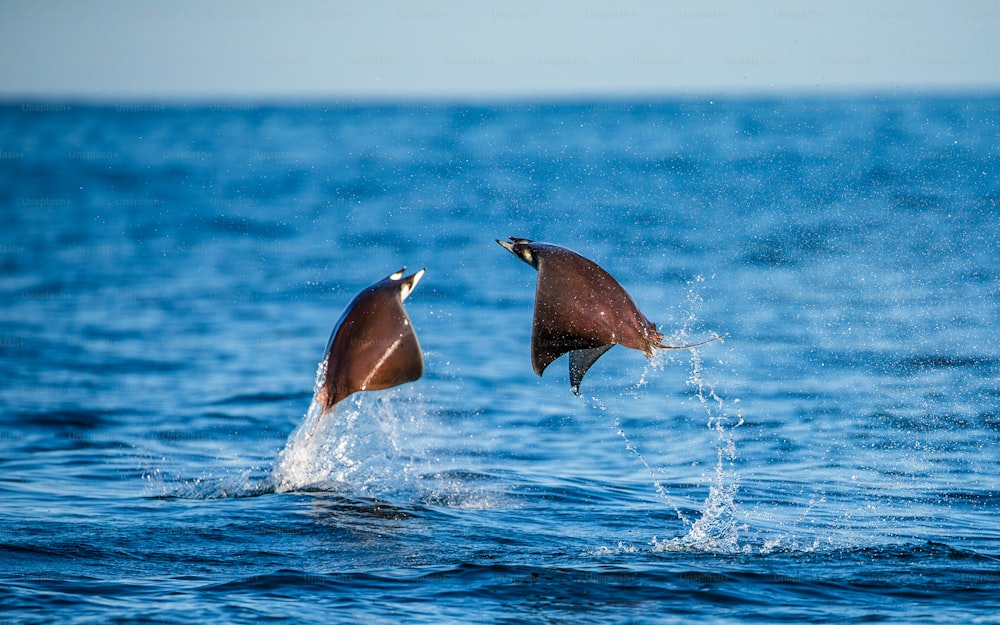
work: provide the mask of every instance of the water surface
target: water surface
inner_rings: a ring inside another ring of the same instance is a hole
[[[547,622],[815,621],[955,622],[1000,621],[1000,343],[1000,100],[992,98],[857,98],[794,100],[690,100],[530,105],[198,105],[15,103],[0,108],[0,609],[13,622]],[[725,333],[726,341],[653,359],[617,346],[597,362],[574,397],[563,358],[539,378],[531,371],[529,351],[535,272],[495,244],[509,234],[569,246],[607,268],[675,344]],[[406,304],[425,352],[426,372],[420,382],[344,401],[308,448],[285,449],[309,414],[314,377],[329,332],[354,293],[403,266],[428,272]],[[295,479],[281,487],[275,473],[283,452],[298,454]]]

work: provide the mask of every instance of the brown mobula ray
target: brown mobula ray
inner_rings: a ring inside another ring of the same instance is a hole
[[[405,267],[386,278],[364,289],[348,305],[334,329],[328,342],[325,357],[325,373],[313,400],[322,404],[324,413],[355,392],[387,389],[419,379],[423,372],[422,352],[403,302],[416,286],[425,270],[403,277]]]
[[[496,240],[503,247],[538,271],[531,343],[531,354],[534,371],[540,376],[551,362],[568,352],[570,381],[573,392],[579,395],[579,387],[585,374],[598,358],[616,344],[641,351],[649,358],[659,349],[667,350],[690,349],[723,338],[718,336],[694,345],[672,346],[662,344],[663,334],[640,312],[632,298],[610,274],[592,261],[569,249],[551,244],[534,242],[527,239],[510,237],[510,242]]]

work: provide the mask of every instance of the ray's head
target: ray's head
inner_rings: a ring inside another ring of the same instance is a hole
[[[415,288],[425,272],[424,268],[408,276],[404,276],[405,270],[405,266],[399,270],[389,275],[385,280],[398,283],[400,301],[404,301]]]
[[[497,243],[509,251],[524,262],[537,269],[539,260],[537,254],[531,245],[532,241],[528,239],[509,237],[510,241],[502,241],[498,239]]]

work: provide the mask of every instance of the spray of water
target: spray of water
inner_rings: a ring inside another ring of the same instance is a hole
[[[437,428],[422,405],[420,395],[409,395],[405,388],[376,393],[357,393],[324,413],[318,402],[313,402],[302,421],[288,438],[285,447],[277,456],[271,474],[273,489],[278,492],[305,491],[341,491],[352,497],[416,500],[431,504],[459,508],[491,508],[502,505],[503,498],[486,485],[469,482],[453,469],[450,460],[421,446],[428,443],[424,430]],[[324,375],[322,362],[317,372],[317,384],[322,382]],[[431,431],[430,444],[438,437]]]
[[[668,551],[679,550],[693,550],[731,553],[740,552],[739,535],[743,528],[736,500],[739,484],[739,477],[735,467],[737,455],[734,431],[744,423],[738,405],[734,415],[730,415],[725,402],[717,393],[714,387],[703,378],[703,362],[699,353],[694,350],[691,355],[691,372],[687,383],[695,389],[695,394],[707,416],[707,427],[716,434],[716,460],[707,498],[703,504],[700,517],[690,525],[686,535],[665,541],[652,540],[654,550]]]
[[[739,484],[739,478],[735,465],[737,454],[735,439],[735,430],[744,423],[737,399],[732,402],[736,414],[731,414],[726,402],[716,391],[714,384],[705,378],[705,367],[699,350],[691,350],[690,355],[690,374],[686,384],[692,388],[707,418],[706,426],[716,434],[716,460],[707,498],[703,504],[700,517],[690,526],[686,535],[666,541],[652,540],[655,550],[700,550],[729,553],[740,552],[739,535],[743,528],[736,500]],[[697,319],[697,311],[702,302],[699,286],[705,279],[699,275],[689,285],[687,297],[689,313],[682,333],[685,337]]]
[[[668,505],[672,507],[678,518],[687,526],[693,525],[690,520],[674,502],[651,466],[639,451],[635,444],[629,438],[622,427],[620,418],[615,417],[614,426],[618,435],[622,438],[625,443],[627,450],[635,455],[644,466],[650,475],[652,482],[657,493]]]
[[[687,381],[707,417],[707,426],[716,436],[716,459],[707,497],[697,519],[691,520],[672,499],[654,470],[622,428],[620,419],[615,419],[614,426],[618,435],[624,440],[627,450],[638,458],[650,475],[657,493],[674,511],[687,529],[686,535],[668,540],[651,539],[655,551],[705,551],[731,553],[740,551],[739,536],[743,526],[736,500],[740,480],[735,465],[737,454],[734,431],[743,424],[738,399],[734,400],[735,414],[731,414],[726,401],[716,392],[715,385],[706,379],[704,362],[698,349],[685,352],[690,355],[690,374]],[[684,344],[697,319],[697,310],[702,301],[698,286],[704,281],[700,276],[690,283],[687,297],[689,312],[682,328],[670,339],[675,344]],[[636,388],[648,385],[647,375],[651,367],[656,367],[662,355],[645,368]]]
[[[400,445],[400,434],[405,425],[395,411],[394,403],[385,396],[374,398],[358,395],[323,413],[322,405],[314,401],[302,421],[289,437],[284,448],[278,455],[272,473],[273,488],[278,492],[302,490],[342,490],[348,486],[352,492],[376,495],[385,490],[403,488],[410,481],[412,464]]]

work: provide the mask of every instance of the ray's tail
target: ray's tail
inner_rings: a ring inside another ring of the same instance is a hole
[[[678,346],[666,345],[662,344],[663,336],[661,333],[657,332],[654,338],[658,339],[655,342],[651,341],[650,345],[658,349],[665,350],[687,350],[696,348],[718,341],[726,339],[726,335],[716,335],[709,339],[693,344],[682,345]],[[647,352],[647,356],[652,356],[652,353]]]

